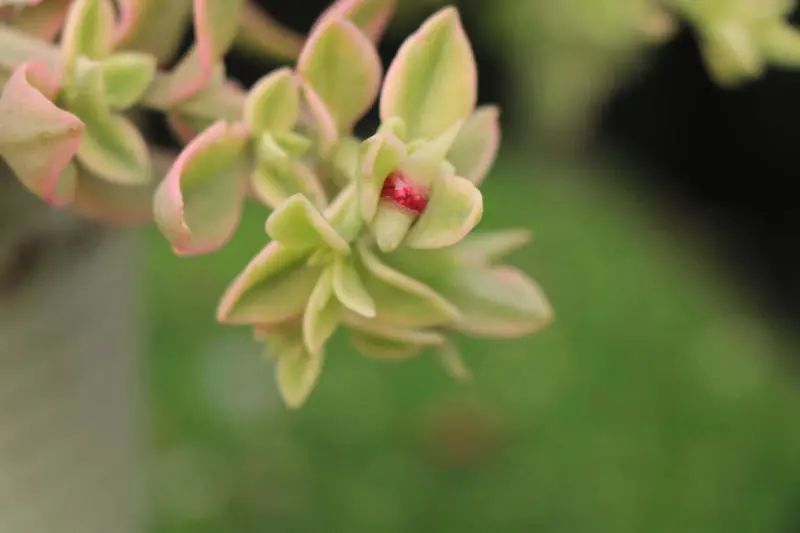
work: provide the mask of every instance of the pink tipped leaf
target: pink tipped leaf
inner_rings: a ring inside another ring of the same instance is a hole
[[[552,320],[553,314],[552,309],[546,297],[538,285],[523,273],[511,267],[468,267],[457,270],[444,286],[436,288],[459,308],[461,315],[456,324],[457,329],[472,335],[492,337],[519,337],[535,333],[549,324]]]
[[[44,67],[26,63],[17,68],[6,84],[0,97],[0,145],[0,154],[25,186],[48,203],[55,205],[63,205],[71,202],[74,196],[76,172],[69,164],[77,152],[85,127],[78,117],[59,108],[48,99],[34,83],[34,78],[47,80],[47,76],[35,76],[33,72]]]
[[[142,96],[154,77],[156,68],[155,60],[151,55],[133,52],[121,52],[113,55],[101,62],[107,101],[110,106],[119,109],[127,109],[136,103]]]
[[[196,43],[186,54],[170,74],[156,79],[148,92],[148,99],[162,107],[173,107],[193,97],[210,85],[221,65],[221,60],[233,41],[240,23],[241,9],[244,0],[193,0],[195,37]]]
[[[250,91],[245,101],[244,110],[244,118],[245,122],[254,134],[260,134],[268,131],[272,133],[287,132],[293,129],[299,117],[300,100],[298,83],[290,68],[281,68],[269,74],[256,83]]]
[[[314,90],[334,118],[339,133],[348,133],[356,121],[364,115],[374,102],[379,90],[381,75],[380,60],[374,46],[364,34],[352,23],[344,19],[330,18],[319,24],[309,38],[299,58],[297,71]]]
[[[406,145],[390,132],[376,134],[362,143],[360,157],[360,167],[357,172],[357,182],[359,190],[359,198],[360,214],[365,222],[371,222],[378,208],[380,196],[385,179],[399,164],[406,156]]]
[[[69,9],[61,40],[61,48],[64,59],[69,69],[80,56],[96,60],[106,58],[112,52],[114,32],[114,9],[110,0],[76,0],[71,5]]]
[[[411,248],[424,249],[441,248],[455,244],[463,239],[480,221],[483,210],[482,195],[472,182],[464,178],[443,173],[434,183],[427,206],[409,232],[404,243]]]
[[[128,119],[112,113],[107,100],[104,73],[100,63],[87,62],[79,64],[74,73],[73,81],[64,92],[64,99],[68,108],[84,122],[86,131],[78,152],[78,158],[92,173],[111,182],[130,185],[149,183],[152,178],[151,163],[148,149],[140,132]]]
[[[499,148],[500,138],[499,109],[495,106],[480,106],[467,120],[459,132],[447,156],[447,160],[454,165],[457,174],[466,178],[476,185],[480,185],[494,162]]]
[[[387,265],[365,246],[361,244],[358,257],[364,270],[360,270],[366,290],[374,300],[376,305],[375,320],[401,328],[417,328],[432,327],[451,323],[460,316],[457,308],[429,286]]]
[[[474,108],[477,96],[477,72],[472,49],[455,8],[449,7],[441,10],[428,19],[419,29],[404,42],[388,71],[381,96],[380,113],[383,122],[397,116],[405,121],[408,139],[431,138],[438,136],[456,121],[467,118]]]
[[[172,60],[178,52],[183,36],[182,31],[175,31],[176,28],[183,28],[191,18],[192,12],[192,0],[117,0],[120,10],[120,15],[115,34],[115,49],[145,52],[154,56],[158,63],[162,65]]]
[[[218,249],[229,239],[239,221],[244,193],[244,167],[246,160],[244,151],[249,134],[243,124],[230,124],[220,121],[211,126],[191,142],[178,157],[155,195],[155,218],[162,232],[179,255],[195,255],[209,253]]]
[[[317,208],[302,194],[296,194],[284,202],[271,214],[266,223],[266,231],[272,238],[288,247],[308,250],[320,247],[327,247],[341,254],[350,254],[349,244],[340,236],[331,224]]]
[[[313,289],[321,272],[321,268],[307,266],[308,251],[295,248],[289,248],[274,240],[266,246],[247,266],[232,283],[226,291],[217,310],[217,319],[221,322],[231,324],[280,324],[301,316]]]
[[[357,26],[374,42],[378,42],[382,36],[396,8],[397,0],[337,0],[320,16],[317,25],[330,18],[346,18]]]

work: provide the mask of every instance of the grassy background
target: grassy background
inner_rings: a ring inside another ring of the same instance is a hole
[[[468,385],[452,382],[427,356],[396,365],[361,358],[337,335],[330,350],[320,385],[304,409],[290,413],[279,404],[272,370],[245,329],[226,329],[213,323],[214,304],[226,285],[266,241],[263,210],[249,209],[236,240],[216,256],[188,260],[175,258],[154,230],[147,234],[147,312],[150,322],[149,376],[152,390],[154,531],[204,533],[281,531],[592,532],[662,532],[791,533],[800,529],[800,395],[782,352],[789,349],[747,303],[686,224],[653,212],[658,198],[627,186],[619,168],[524,162],[507,154],[485,185],[486,213],[480,228],[533,227],[535,242],[509,260],[535,276],[551,296],[558,321],[545,333],[518,341],[463,340],[461,346],[476,378]]]

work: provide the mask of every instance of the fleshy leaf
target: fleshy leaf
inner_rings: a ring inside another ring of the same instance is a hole
[[[155,59],[147,54],[130,52],[114,54],[101,62],[107,101],[110,106],[119,109],[125,109],[131,106],[139,100],[153,79],[156,67]]]
[[[371,230],[375,237],[377,244],[381,251],[386,252],[391,252],[398,248],[405,238],[410,228],[417,218],[417,214],[409,210],[399,206],[390,201],[384,199],[379,202],[376,213],[371,222]]]
[[[429,141],[420,142],[406,159],[402,161],[400,168],[404,174],[413,180],[415,184],[428,188],[442,172],[442,167],[446,162],[446,158],[462,127],[464,121],[458,120],[447,128],[440,134]]]
[[[361,245],[359,249],[359,257],[364,268],[363,279],[367,290],[376,303],[376,320],[402,328],[426,327],[451,323],[459,316],[458,309],[429,286],[394,269],[385,264],[365,246]]]
[[[326,217],[337,231],[346,241],[350,242],[356,238],[364,225],[358,211],[358,200],[356,196],[356,191],[355,184],[350,184],[341,191],[328,207],[324,211]]]
[[[363,355],[377,359],[389,361],[402,361],[417,356],[423,347],[421,345],[393,340],[354,329],[351,329],[349,333],[350,340],[354,347]]]
[[[310,353],[305,349],[301,340],[293,338],[291,342],[281,342],[280,351],[276,354],[278,358],[276,372],[276,378],[279,392],[285,404],[291,408],[297,408],[301,406],[313,390],[321,373],[324,359],[322,352],[314,354]]]
[[[302,194],[296,194],[284,202],[271,214],[266,223],[266,232],[275,240],[280,242],[289,247],[304,249],[308,249],[325,246],[344,254],[348,254],[350,250],[348,243],[339,235],[330,223],[316,207]]]
[[[150,158],[146,144],[138,129],[122,116],[114,115],[108,106],[103,72],[99,63],[82,63],[76,70],[72,84],[65,89],[64,97],[68,107],[84,122],[86,129],[85,135],[79,147],[78,158],[93,173],[112,182],[124,184],[142,184],[151,181]]]
[[[344,312],[341,320],[351,329],[364,333],[374,337],[405,344],[409,344],[419,346],[437,346],[441,344],[445,341],[444,337],[438,332],[424,329],[417,329],[413,327],[401,326],[392,323],[388,323],[384,321],[366,318],[351,312]]]
[[[303,317],[303,338],[306,349],[312,354],[321,354],[325,344],[337,328],[339,321],[339,306],[333,297],[333,272],[331,266],[322,272],[309,298]]]
[[[320,268],[306,266],[308,255],[307,251],[287,247],[274,240],[266,246],[247,266],[228,288],[220,303],[216,316],[220,322],[232,324],[269,324],[282,323],[300,316],[321,272]]]
[[[300,56],[297,69],[299,73],[315,91],[332,115],[336,123],[338,131],[342,133],[349,132],[353,125],[372,105],[378,93],[381,75],[380,59],[373,45],[357,27],[347,20],[333,18],[324,21],[317,27],[309,38]]]
[[[192,0],[170,0],[166,2],[162,0],[118,0],[120,11],[120,19],[117,27],[116,38],[116,49],[133,50],[149,53],[156,57],[159,64],[164,64],[172,60],[177,52],[184,34],[174,29],[184,27],[191,17],[192,11]]]
[[[468,236],[458,244],[456,251],[462,259],[473,264],[484,265],[489,265],[528,243],[531,238],[530,231],[523,228],[518,228],[489,232],[475,233]]]
[[[376,134],[362,143],[360,168],[358,170],[358,178],[361,216],[366,222],[370,222],[375,215],[378,205],[383,184],[387,176],[395,169],[406,154],[405,145],[395,136],[389,132]]]
[[[260,200],[271,208],[276,209],[294,194],[300,193],[311,199],[314,204],[321,207],[326,203],[325,193],[316,174],[303,163],[296,161],[291,161],[288,173],[281,173],[263,163],[258,165],[251,176],[251,183],[255,194]]]
[[[328,157],[335,146],[339,139],[339,134],[335,118],[325,103],[314,89],[307,81],[302,84],[302,91],[304,98],[317,138],[319,154],[323,157]]]
[[[368,318],[374,317],[376,313],[375,306],[375,302],[367,291],[356,269],[351,260],[339,257],[334,263],[332,268],[333,272],[333,289],[337,298],[345,307],[358,314]]]
[[[482,182],[492,165],[496,157],[500,142],[499,109],[495,106],[481,106],[470,116],[461,129],[447,156],[447,160],[454,165],[457,174],[464,177],[477,185]]]
[[[221,66],[221,59],[233,41],[241,19],[241,8],[244,0],[193,0],[194,26],[196,43],[184,56],[170,74],[155,79],[147,98],[161,107],[173,107],[193,97],[210,85]]]
[[[271,73],[260,80],[250,91],[245,102],[244,115],[245,122],[254,134],[258,134],[268,131],[272,133],[281,132],[286,132],[292,129],[298,120],[299,112],[299,92],[298,85],[290,69],[282,68]]]
[[[72,201],[75,187],[75,169],[68,164],[76,154],[84,128],[79,118],[55,106],[32,82],[34,64],[27,63],[18,67],[4,87],[0,101],[0,154],[25,186],[45,201],[53,205],[63,205]]]
[[[472,377],[461,356],[456,347],[450,342],[444,342],[437,350],[436,354],[444,370],[453,378],[460,381],[468,381]]]
[[[457,271],[437,289],[458,307],[462,316],[457,322],[457,328],[467,333],[483,336],[517,337],[533,333],[543,328],[552,320],[552,309],[538,285],[521,272],[509,267],[497,267],[493,268],[462,268]]]
[[[458,13],[455,8],[447,7],[435,14],[424,23],[421,28],[404,42],[388,71],[381,96],[380,113],[383,122],[393,117],[401,117],[405,121],[408,139],[435,138],[456,121],[467,118],[475,106],[477,95],[477,75],[475,62],[470,43],[462,27]]]
[[[483,208],[482,195],[472,182],[464,178],[446,175],[434,182],[427,206],[407,235],[405,243],[409,247],[420,249],[442,248],[457,243],[467,235],[481,219]]]
[[[111,53],[113,43],[114,21],[114,10],[110,0],[77,0],[70,6],[63,32],[61,44],[65,60],[69,66],[80,56],[84,56],[90,59],[103,59]]]
[[[321,15],[318,24],[330,18],[344,18],[348,19],[361,29],[373,42],[379,41],[395,9],[397,0],[337,0]]]
[[[239,220],[244,192],[243,169],[245,144],[248,138],[248,132],[242,124],[230,124],[220,121],[203,132],[184,149],[159,187],[155,199],[155,218],[161,230],[179,255],[192,255],[208,253],[217,249],[229,239]]]

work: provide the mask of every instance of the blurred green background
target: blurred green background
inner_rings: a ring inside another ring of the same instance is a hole
[[[450,380],[429,356],[396,365],[362,358],[337,336],[319,386],[302,411],[287,411],[279,402],[272,369],[246,331],[223,328],[212,321],[217,296],[245,262],[265,241],[262,210],[252,207],[236,240],[216,256],[189,260],[174,258],[156,231],[148,233],[147,282],[151,336],[149,356],[155,460],[153,478],[158,532],[371,531],[793,532],[800,526],[800,427],[797,423],[800,395],[781,354],[788,349],[716,267],[703,245],[684,225],[658,213],[646,191],[609,185],[608,172],[619,182],[620,169],[599,162],[586,168],[523,158],[506,152],[485,186],[486,213],[482,229],[522,226],[534,229],[534,242],[511,261],[537,277],[550,295],[558,317],[553,326],[536,337],[506,341],[462,340],[461,345],[475,378],[465,385]]]
[[[160,533],[343,532],[715,532],[790,533],[800,531],[800,388],[789,356],[797,348],[749,301],[750,284],[715,256],[714,241],[661,200],[660,192],[647,186],[646,172],[606,154],[589,156],[562,149],[584,134],[589,112],[568,113],[570,106],[595,106],[609,90],[610,55],[627,64],[636,40],[611,30],[609,47],[593,62],[602,75],[593,90],[590,76],[567,75],[553,62],[554,78],[524,81],[535,65],[521,66],[505,113],[517,126],[485,186],[485,217],[478,229],[525,227],[534,231],[534,242],[509,260],[535,277],[549,294],[556,312],[556,323],[536,337],[504,341],[459,339],[474,380],[465,384],[453,382],[427,354],[403,364],[362,359],[339,335],[334,339],[319,386],[303,409],[289,412],[280,404],[272,368],[246,330],[221,327],[213,321],[215,303],[227,284],[267,240],[262,228],[267,212],[250,205],[236,239],[217,255],[189,260],[176,258],[154,229],[146,233],[146,309],[149,331],[147,365],[151,390],[153,531]],[[525,20],[512,9],[494,14],[482,32],[498,32],[498,24],[509,24],[498,45],[515,38],[514,59],[523,62],[543,54],[558,21],[554,12],[546,33],[525,34]],[[525,95],[539,84],[548,87],[541,98],[564,97],[535,127],[528,124]],[[594,61],[578,46],[558,49],[578,64]],[[542,138],[556,140],[560,150],[543,149]]]

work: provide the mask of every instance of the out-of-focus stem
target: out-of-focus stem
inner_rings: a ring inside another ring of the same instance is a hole
[[[281,24],[258,6],[252,3],[246,3],[243,9],[241,26],[235,41],[235,46],[244,52],[255,55],[283,61],[292,61],[297,58],[304,43],[304,37],[298,33]]]

